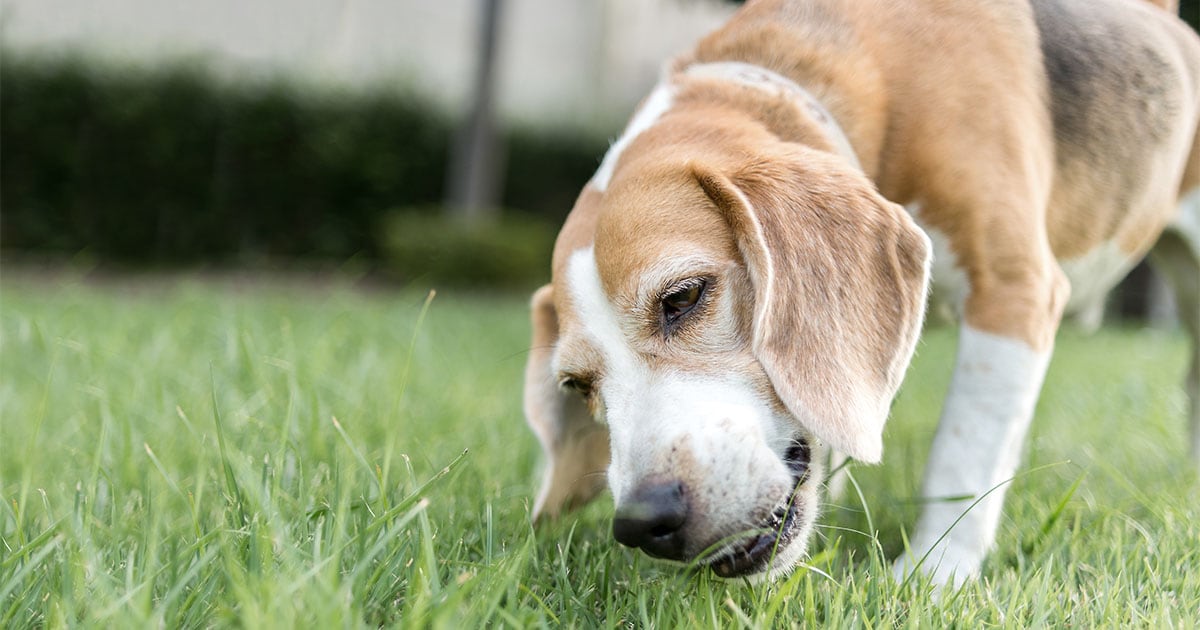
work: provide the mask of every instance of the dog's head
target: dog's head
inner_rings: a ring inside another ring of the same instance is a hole
[[[550,515],[588,500],[601,488],[604,469],[617,508],[612,530],[619,541],[658,557],[710,565],[721,576],[787,571],[803,556],[816,512],[821,456],[827,446],[869,463],[881,459],[883,423],[913,351],[923,316],[930,250],[926,237],[900,207],[881,198],[867,179],[830,153],[779,143],[747,153],[728,148],[683,154],[678,144],[659,141],[670,149],[625,159],[604,192],[586,187],[556,244],[553,283],[534,294],[534,348],[527,367],[526,415],[545,447],[550,463],[534,515]]]

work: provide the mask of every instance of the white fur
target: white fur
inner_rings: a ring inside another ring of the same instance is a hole
[[[643,362],[639,360],[626,342],[616,315],[604,292],[596,266],[593,249],[589,246],[573,253],[567,267],[568,286],[578,318],[583,323],[586,334],[594,344],[604,354],[607,370],[636,381],[647,381]],[[605,404],[610,407],[620,401],[605,396]],[[559,361],[561,357],[555,356],[555,368],[560,369]]]
[[[656,86],[630,121],[622,134],[607,151],[597,171],[590,182],[600,192],[606,191],[621,155],[636,137],[654,125],[662,115],[673,106],[673,87],[669,82],[663,81]]]
[[[1171,227],[1185,236],[1186,240],[1196,246],[1200,246],[1200,187],[1195,187],[1182,196],[1178,205],[1176,214],[1171,223]]]
[[[1124,277],[1138,260],[1121,250],[1115,241],[1108,241],[1077,258],[1059,261],[1060,266],[1070,282],[1071,292],[1064,312],[1077,313],[1097,303],[1103,303],[1104,295]]]
[[[930,240],[932,259],[930,265],[932,301],[941,304],[947,305],[953,309],[956,316],[960,314],[970,289],[969,280],[964,270],[959,266],[957,258],[951,248],[949,238],[938,230],[923,224],[917,219],[918,225]],[[916,221],[920,208],[919,204],[910,204],[905,208]]]
[[[603,357],[604,369],[598,385],[610,434],[611,461],[607,479],[617,506],[641,483],[658,478],[674,478],[684,482],[693,516],[689,518],[689,536],[703,546],[751,527],[790,493],[794,481],[779,455],[786,450],[792,437],[790,418],[776,415],[750,384],[736,374],[705,375],[685,373],[669,369],[653,370],[634,347],[627,332],[641,329],[614,310],[602,287],[592,247],[573,252],[567,267],[568,290],[582,326],[580,332]],[[806,547],[806,531],[776,557],[775,567],[791,566]],[[556,370],[563,358],[555,357]]]
[[[931,573],[937,583],[961,582],[975,575],[994,540],[1009,479],[1014,475],[1050,357],[1050,351],[1039,352],[1017,340],[973,329],[965,323],[961,328],[955,369],[926,470],[922,493],[926,503],[911,542],[913,556],[899,559],[897,569],[902,573],[929,552],[922,569]],[[967,507],[990,491],[973,509]],[[971,498],[949,501],[945,498],[965,496]]]

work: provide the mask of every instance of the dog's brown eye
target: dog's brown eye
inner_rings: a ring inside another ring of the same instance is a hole
[[[667,325],[672,324],[682,316],[694,308],[702,296],[707,283],[702,279],[689,283],[663,297],[662,301],[663,317]]]
[[[585,398],[590,397],[592,390],[592,386],[589,381],[576,377],[565,377],[560,382],[560,387],[564,389],[575,391]]]

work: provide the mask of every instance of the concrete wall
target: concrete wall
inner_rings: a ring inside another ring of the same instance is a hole
[[[76,50],[102,61],[151,65],[182,58],[205,63],[221,74],[241,81],[279,74],[318,84],[352,87],[408,84],[454,108],[463,108],[478,38],[481,0],[0,0],[0,39],[9,51],[48,53]],[[620,122],[653,83],[661,62],[722,22],[735,7],[715,0],[505,0],[498,77],[500,109],[507,119],[604,129]]]

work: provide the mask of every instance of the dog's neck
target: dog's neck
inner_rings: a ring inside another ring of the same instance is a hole
[[[690,64],[681,70],[680,74],[690,77],[723,80],[759,90],[774,96],[782,96],[794,102],[805,115],[819,126],[838,153],[858,170],[862,170],[861,164],[847,136],[831,112],[814,95],[797,83],[773,71],[757,65],[734,61],[715,62]]]
[[[670,112],[695,107],[696,100],[686,98],[696,85],[715,84],[739,88],[744,98],[721,100],[724,105],[734,108],[766,126],[783,141],[807,144],[839,156],[853,168],[863,171],[863,166],[848,137],[833,115],[817,97],[794,81],[764,67],[744,62],[725,61],[715,62],[694,62],[682,60],[667,66],[661,80],[643,101],[622,133],[609,148],[590,183],[592,189],[601,192],[606,191],[626,151],[642,133],[657,125],[662,117]]]

